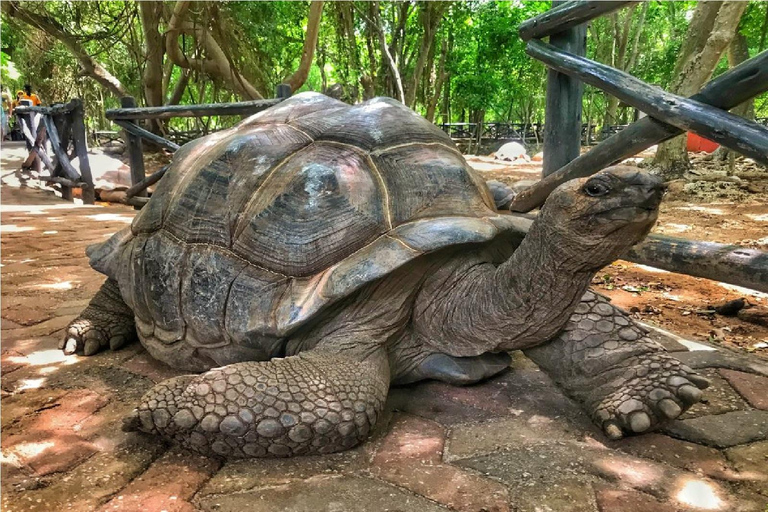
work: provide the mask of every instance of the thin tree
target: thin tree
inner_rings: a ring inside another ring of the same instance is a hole
[[[734,37],[747,2],[702,1],[698,3],[688,28],[685,40],[675,66],[673,74],[674,78],[669,88],[671,92],[687,97],[697,93],[710,78],[723,53],[727,49]],[[659,145],[654,161],[654,165],[659,173],[666,179],[679,179],[690,166],[686,146],[686,136],[683,135]]]

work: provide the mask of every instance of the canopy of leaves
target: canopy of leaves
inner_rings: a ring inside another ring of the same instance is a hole
[[[550,8],[550,2],[468,0],[435,4],[428,2],[326,2],[323,7],[318,40],[310,73],[300,90],[325,91],[353,103],[377,94],[397,97],[401,89],[417,111],[441,121],[467,121],[478,119],[532,123],[543,121],[546,69],[525,54],[525,44],[516,33],[521,22]],[[218,44],[232,70],[232,76],[215,75],[203,68],[182,69],[168,58],[165,38],[177,1],[160,2],[156,21],[162,48],[162,97],[181,103],[211,103],[243,99],[234,81],[238,75],[264,97],[272,97],[276,86],[297,69],[305,46],[310,2],[190,2],[186,16],[189,23],[204,31],[181,31],[177,41],[185,57],[200,62],[214,58],[203,38],[210,37]],[[53,22],[142,104],[149,104],[144,72],[150,64],[148,43],[139,4],[134,1],[5,1]],[[45,103],[61,102],[75,96],[84,98],[91,123],[96,127],[108,127],[103,110],[118,106],[120,100],[86,73],[69,46],[44,26],[36,26],[14,15],[11,8],[3,8],[1,71],[2,88],[12,91],[29,81]],[[588,34],[588,57],[617,66],[646,81],[663,87],[668,86],[695,1],[653,2],[592,21]],[[754,1],[749,3],[740,26],[752,57],[767,47],[768,3]],[[602,124],[611,100],[600,91],[587,86],[583,106],[592,124]],[[756,99],[756,117],[768,117],[768,96]],[[619,106],[617,115],[626,122],[632,110]],[[714,74],[725,72],[729,64],[724,57]],[[626,47],[623,54],[619,43],[626,26]]]

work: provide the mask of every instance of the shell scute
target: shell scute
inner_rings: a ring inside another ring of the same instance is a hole
[[[274,172],[260,193],[254,195],[242,214],[240,228],[235,234],[233,249],[235,253],[272,271],[291,276],[313,275],[327,268],[387,231],[384,194],[368,166],[365,156],[355,149],[324,143],[315,143],[302,150],[282,164],[279,170]]]

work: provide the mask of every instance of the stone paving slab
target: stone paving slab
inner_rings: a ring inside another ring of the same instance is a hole
[[[391,390],[386,412],[368,442],[348,452],[326,456],[271,460],[223,461],[198,456],[148,437],[120,431],[121,419],[150,385],[179,373],[151,359],[139,344],[89,358],[62,356],[56,346],[69,320],[81,310],[104,280],[88,267],[83,248],[128,225],[135,212],[122,207],[82,208],[46,196],[2,187],[2,255],[2,383],[2,510],[7,511],[298,511],[459,511],[604,512],[721,510],[765,512],[768,505],[768,423],[768,365],[762,360],[654,332],[672,353],[714,380],[706,401],[662,432],[613,442],[603,437],[577,405],[563,395],[546,375],[521,354],[514,354],[510,371],[478,386],[458,388],[432,382]]]

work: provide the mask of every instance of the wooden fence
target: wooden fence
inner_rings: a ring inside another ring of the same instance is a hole
[[[14,110],[22,124],[22,132],[31,150],[22,168],[35,167],[40,180],[57,184],[61,187],[62,197],[71,201],[74,187],[82,189],[82,199],[85,204],[93,204],[95,199],[93,182],[88,157],[83,105],[82,100],[74,99],[65,104],[56,104],[50,107],[20,106]],[[49,140],[54,154],[53,160],[47,153],[46,144]],[[79,171],[71,164],[74,158],[78,159]],[[36,130],[32,122],[35,116],[38,120]],[[44,170],[48,170],[49,176],[42,175]]]
[[[147,140],[172,152],[176,151],[181,146],[139,126],[138,121],[149,119],[169,119],[177,117],[195,117],[236,115],[241,116],[249,116],[275,105],[291,95],[290,87],[281,83],[277,88],[277,98],[271,99],[229,103],[189,105],[179,105],[156,107],[136,107],[136,100],[132,97],[121,98],[122,108],[106,110],[106,117],[123,129],[131,172],[131,186],[121,198],[122,202],[132,205],[137,209],[141,208],[148,200],[146,189],[159,181],[167,170],[167,166],[148,177],[145,175],[142,139]]]
[[[613,68],[584,58],[586,47],[585,22],[635,2],[627,1],[553,1],[553,9],[520,25],[519,33],[527,43],[526,52],[549,67],[544,138],[543,179],[514,198],[510,208],[514,212],[527,212],[542,205],[550,193],[559,185],[571,179],[588,176],[654,145],[690,130],[768,166],[768,127],[732,114],[728,110],[768,90],[768,51],[755,56],[711,81],[696,95],[686,98],[669,93]],[[741,247],[655,235],[651,235],[627,254],[626,259],[667,270],[716,280],[768,292],[768,253]],[[598,87],[648,115],[609,137],[581,156],[579,145],[583,82]],[[549,44],[541,41],[549,36]]]

